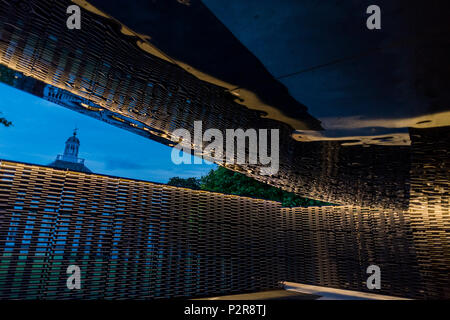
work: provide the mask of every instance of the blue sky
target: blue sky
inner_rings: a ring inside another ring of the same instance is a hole
[[[183,177],[199,177],[217,166],[210,164],[185,164],[177,165],[173,164],[170,157],[172,148],[132,133],[70,110],[4,84],[0,82],[0,111],[4,117],[13,122],[13,126],[6,128],[0,125],[0,159],[12,160],[44,165],[51,163],[57,155],[63,153],[66,139],[72,135],[74,127],[78,127],[78,136],[81,143],[79,157],[86,159],[85,165],[95,173],[166,183],[170,177],[176,176]]]

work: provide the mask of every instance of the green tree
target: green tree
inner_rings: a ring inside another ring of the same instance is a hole
[[[169,179],[168,184],[169,185],[178,187],[182,187],[196,190],[200,190],[201,189],[201,185],[200,184],[201,180],[197,178],[187,178],[173,177]]]
[[[283,207],[314,206],[330,205],[331,204],[315,200],[304,198],[297,195],[257,181],[240,173],[234,172],[223,167],[219,167],[215,170],[212,170],[205,176],[201,178],[201,189],[204,190],[229,194],[251,197],[281,202]]]

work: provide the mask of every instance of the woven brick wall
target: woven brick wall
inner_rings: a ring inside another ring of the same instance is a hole
[[[285,257],[285,276],[287,281],[344,289],[384,294],[403,297],[425,298],[439,295],[443,292],[423,292],[424,284],[420,274],[409,214],[405,212],[385,209],[363,208],[355,206],[342,206],[338,207],[319,207],[282,209],[283,217],[286,222],[286,244],[288,248]],[[368,276],[366,269],[371,265],[376,265],[380,267],[381,273],[381,290],[367,290],[366,283]]]
[[[415,224],[427,222],[418,216],[417,208],[407,211],[342,206],[336,207],[282,208],[274,202],[185,189],[121,178],[79,173],[1,160],[0,168],[0,298],[158,298],[204,296],[277,288],[279,281],[289,281],[362,291],[366,291],[366,268],[373,263],[381,267],[382,273],[382,290],[378,293],[419,298],[448,298],[448,237],[429,229],[414,228]],[[66,286],[66,267],[72,264],[80,266],[82,273],[82,290],[69,291]],[[448,208],[435,223],[442,229],[448,219]]]
[[[49,168],[2,161],[0,167],[0,298],[7,298],[149,298],[214,295],[224,293],[261,290],[277,287],[282,267],[280,263],[283,245],[279,203],[184,189],[125,179],[57,170]],[[72,264],[80,266],[82,273],[82,290],[70,292],[66,287],[66,267]]]

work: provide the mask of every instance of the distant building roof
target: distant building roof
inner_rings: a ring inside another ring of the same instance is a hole
[[[55,161],[49,164],[48,166],[50,167],[62,169],[69,169],[67,170],[82,172],[87,173],[91,173],[91,170],[87,168],[84,164],[85,163],[77,163],[61,160],[55,160]]]

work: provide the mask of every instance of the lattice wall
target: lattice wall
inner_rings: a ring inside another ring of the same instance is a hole
[[[412,232],[410,217],[407,212],[384,209],[363,208],[355,206],[341,206],[339,207],[317,207],[286,209],[282,209],[283,217],[287,220],[286,230],[286,244],[289,248],[286,253],[285,276],[288,281],[338,288],[372,292],[366,289],[367,274],[366,270],[369,265],[378,265],[381,270],[381,289],[374,292],[397,296],[421,298],[441,296],[444,283],[437,284],[441,291],[423,293],[424,284],[420,274]]]
[[[158,298],[214,295],[276,288],[279,281],[292,281],[362,291],[366,291],[366,268],[373,263],[381,267],[382,273],[382,289],[379,293],[410,297],[428,298],[449,297],[448,287],[448,237],[430,229],[424,231],[413,226],[423,220],[417,217],[417,210],[405,211],[344,206],[336,207],[282,208],[274,202],[185,189],[127,179],[66,171],[33,165],[2,161],[0,167],[0,298]],[[66,287],[66,267],[71,264],[80,265],[82,272],[82,290],[70,292]],[[441,216],[433,221],[442,229],[448,223],[448,207],[442,207]]]
[[[89,298],[148,298],[205,295],[266,289],[276,287],[282,267],[279,263],[283,253],[279,203],[190,190],[131,180],[72,172],[1,161],[0,222],[0,248],[1,256],[0,297],[17,298],[41,297],[46,298],[66,297]],[[82,291],[70,293],[66,287],[66,267],[71,264],[78,264],[82,270]]]

